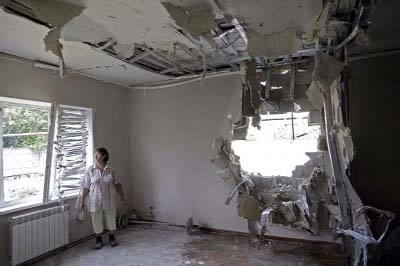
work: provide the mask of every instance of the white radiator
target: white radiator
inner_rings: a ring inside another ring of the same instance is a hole
[[[69,223],[68,221],[69,205],[63,205],[42,210],[10,218],[10,247],[11,265],[14,266],[46,253],[69,243]]]

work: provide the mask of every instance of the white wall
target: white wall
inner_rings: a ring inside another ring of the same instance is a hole
[[[94,119],[94,146],[104,146],[108,148],[111,156],[111,162],[121,177],[128,199],[131,198],[130,193],[131,189],[130,178],[129,129],[127,121],[128,101],[128,93],[127,89],[100,82],[87,78],[71,75],[61,80],[57,73],[54,73],[47,70],[36,69],[28,64],[6,61],[0,59],[0,96],[17,98],[49,102],[57,102],[61,104],[73,105],[94,108],[95,112]],[[22,214],[23,212],[9,214],[0,216],[0,265],[7,265],[8,249],[8,217],[15,215]],[[73,217],[71,217],[70,230],[71,234],[70,237],[71,241],[75,241],[93,233],[89,219],[83,224],[77,223]],[[74,200],[68,203],[74,204]]]
[[[211,228],[240,231],[247,231],[247,221],[237,216],[236,203],[234,199],[229,207],[223,204],[231,188],[215,175],[216,168],[209,162],[215,154],[211,147],[214,138],[228,134],[230,128],[226,115],[231,114],[236,118],[240,115],[241,103],[241,87],[239,75],[231,76],[206,79],[203,85],[199,82],[167,88],[152,90],[133,90],[130,97],[131,101],[130,112],[132,146],[131,151],[133,186],[133,206],[142,213],[149,213],[150,206],[154,206],[155,220],[184,224],[191,215],[198,224]]]

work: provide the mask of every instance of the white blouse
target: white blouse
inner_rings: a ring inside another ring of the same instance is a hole
[[[105,210],[116,208],[116,193],[115,184],[119,184],[120,182],[119,178],[115,175],[115,171],[107,165],[105,167],[102,174],[100,170],[97,165],[94,165],[89,167],[86,171],[84,179],[83,187],[89,190],[87,206],[89,212],[95,212],[100,209]]]

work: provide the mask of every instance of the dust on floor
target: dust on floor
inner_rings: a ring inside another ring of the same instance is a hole
[[[114,248],[107,245],[101,250],[93,250],[94,239],[87,241],[55,256],[35,264],[35,266],[105,266],[109,265],[116,266],[168,266],[191,265],[226,266],[303,266],[334,266],[348,265],[348,258],[341,253],[339,246],[335,244],[319,244],[278,240],[272,240],[263,244],[258,251],[256,244],[251,242],[247,236],[232,234],[220,234],[205,232],[197,232],[193,236],[188,236],[184,229],[164,226],[158,226],[150,229],[143,227],[134,227],[129,231],[122,231],[117,234],[120,245]]]

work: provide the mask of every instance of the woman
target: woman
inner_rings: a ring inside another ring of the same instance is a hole
[[[102,234],[105,228],[109,233],[109,242],[112,247],[116,246],[117,244],[115,237],[116,223],[116,197],[115,192],[118,192],[124,206],[126,204],[122,187],[118,178],[107,163],[109,159],[108,151],[103,147],[101,148],[97,148],[95,154],[96,164],[88,168],[85,174],[83,186],[83,194],[82,198],[81,209],[85,207],[86,198],[89,196],[88,205],[88,210],[91,214],[94,232],[96,236],[96,240],[95,249],[101,249],[103,246]]]

